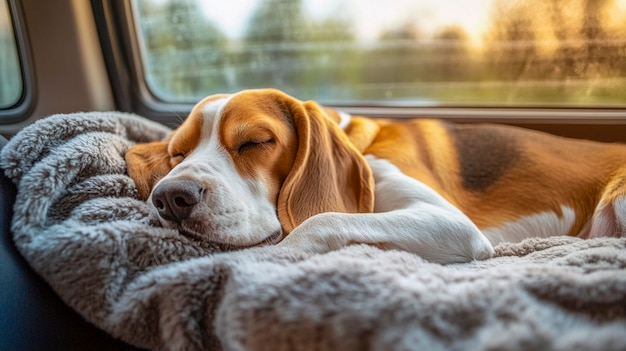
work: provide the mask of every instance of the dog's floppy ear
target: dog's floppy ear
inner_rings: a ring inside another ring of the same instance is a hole
[[[308,218],[316,214],[324,212],[366,213],[373,211],[374,197],[374,183],[371,170],[361,153],[357,151],[343,131],[339,128],[338,124],[329,117],[320,106],[313,102],[303,102],[286,97],[298,138],[298,148],[292,168],[284,182],[279,193],[277,208],[278,216],[284,229],[287,233]]]
[[[155,142],[135,145],[128,150],[125,156],[128,174],[134,181],[137,189],[142,200],[147,200],[155,183],[168,173],[172,168],[170,161],[170,156],[168,152],[168,141],[159,141]]]

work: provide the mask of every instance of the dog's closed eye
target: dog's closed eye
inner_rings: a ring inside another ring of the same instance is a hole
[[[275,143],[275,140],[270,138],[270,139],[248,140],[244,142],[238,146],[237,151],[240,154],[262,147],[266,147],[271,145]]]

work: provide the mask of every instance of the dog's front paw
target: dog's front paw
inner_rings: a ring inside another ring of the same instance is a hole
[[[336,250],[347,245],[342,239],[342,236],[339,228],[335,223],[336,216],[341,214],[329,213],[322,213],[309,218],[302,223],[284,238],[277,246],[280,246],[311,253],[324,253]]]

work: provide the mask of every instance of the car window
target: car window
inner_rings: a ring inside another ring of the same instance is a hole
[[[134,0],[133,9],[145,82],[152,94],[161,101],[191,103],[209,94],[220,92],[233,92],[248,88],[277,87],[299,97],[340,105],[454,106],[572,106],[612,107],[626,105],[626,0],[420,0],[241,0],[219,1],[184,0]]]
[[[21,71],[12,21],[7,1],[5,0],[0,0],[0,110],[9,108],[15,105],[19,100],[22,95],[23,84]]]

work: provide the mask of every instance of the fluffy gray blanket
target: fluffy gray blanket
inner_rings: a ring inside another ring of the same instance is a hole
[[[325,255],[310,255],[273,246],[221,253],[213,244],[190,241],[176,232],[160,227],[144,202],[139,201],[133,182],[125,173],[124,153],[132,143],[163,139],[169,129],[139,117],[120,113],[84,113],[52,116],[23,130],[2,150],[1,163],[6,173],[19,187],[13,222],[14,241],[24,257],[67,303],[91,323],[132,344],[149,349],[194,350],[413,350],[626,350],[626,239],[597,239],[585,241],[567,237],[527,240],[518,244],[500,244],[492,260],[447,266],[432,264],[411,253],[381,250],[365,246],[352,246]]]

